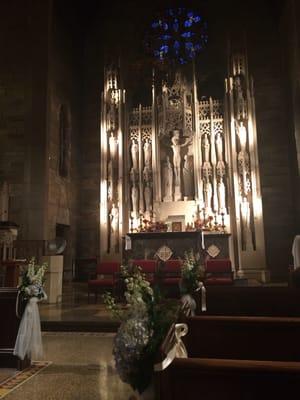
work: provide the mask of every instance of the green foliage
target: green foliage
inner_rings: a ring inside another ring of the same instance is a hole
[[[45,280],[45,273],[47,269],[47,263],[43,263],[42,265],[35,264],[35,258],[32,258],[22,271],[21,278],[22,276],[21,282],[18,288],[24,299],[28,299],[32,297],[36,297],[40,299],[45,298],[45,293],[43,287]]]
[[[185,256],[181,271],[181,281],[180,288],[182,294],[193,294],[198,287],[198,284],[204,276],[204,269],[200,266],[199,258],[194,255],[193,249],[185,252]]]
[[[176,300],[169,300],[164,298],[157,287],[154,291],[151,287],[140,267],[135,266],[133,267],[122,267],[122,275],[126,288],[125,293],[126,305],[125,309],[118,305],[112,295],[107,292],[103,297],[104,303],[113,316],[121,320],[121,325],[116,336],[113,352],[115,358],[117,370],[122,380],[128,383],[135,389],[142,393],[147,387],[151,381],[153,373],[153,367],[159,348],[167,333],[172,323],[176,321],[178,317],[180,307],[180,303]]]

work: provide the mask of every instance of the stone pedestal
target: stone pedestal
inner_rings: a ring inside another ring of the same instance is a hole
[[[60,303],[62,299],[62,289],[63,267],[63,255],[55,255],[53,256],[43,256],[41,259],[41,263],[45,262],[48,264],[48,268],[46,274],[45,291],[48,297],[47,302],[50,303]]]
[[[179,186],[175,186],[174,195],[174,201],[181,201],[182,199],[182,194]]]

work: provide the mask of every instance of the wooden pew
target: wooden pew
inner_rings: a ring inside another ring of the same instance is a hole
[[[16,301],[18,292],[17,288],[12,288],[4,287],[0,289],[0,316],[1,320],[0,339],[0,368],[14,368],[21,369],[25,368],[30,364],[30,360],[26,359],[23,361],[17,357],[13,355],[13,351],[20,323],[20,319],[16,315]],[[19,308],[19,314],[21,314],[24,309],[24,305]]]
[[[289,398],[295,391],[300,393],[300,349],[298,344],[300,335],[300,318],[254,317],[229,317],[197,316],[186,319],[190,331],[185,338],[185,343],[188,351],[189,357],[185,359],[176,358],[170,366],[162,372],[157,373],[158,399],[168,400],[191,399],[216,400],[224,399],[237,400],[260,400]],[[166,353],[170,346],[170,339],[174,336],[169,332],[168,340],[163,344],[162,351]]]
[[[206,288],[206,293],[207,311],[204,315],[226,315],[265,316],[300,317],[300,289],[288,287],[228,287],[215,287],[211,286]],[[197,309],[197,314],[203,314],[201,311],[201,299],[198,291],[196,295]]]

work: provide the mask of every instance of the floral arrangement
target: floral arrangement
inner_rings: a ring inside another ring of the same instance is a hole
[[[185,252],[185,256],[181,270],[181,280],[180,287],[182,295],[187,294],[192,295],[198,287],[200,282],[204,277],[204,268],[200,264],[200,256],[195,256],[192,248],[189,251]]]
[[[143,226],[142,224],[139,228],[139,232],[165,232],[168,230],[168,226],[165,222],[159,221],[153,222],[155,221],[144,219],[143,220]]]
[[[177,319],[179,308],[179,302],[171,299],[167,300],[162,298],[158,290],[153,290],[142,272],[140,267],[135,266],[131,267],[121,267],[125,285],[125,296],[126,304],[125,308],[120,307],[110,293],[107,293],[103,296],[104,302],[109,310],[122,322],[114,340],[113,354],[115,359],[116,368],[121,380],[131,385],[131,387],[141,393],[148,387],[151,382],[153,375],[153,368],[155,360],[159,347],[172,323]]]
[[[33,257],[29,262],[27,268],[22,271],[22,278],[21,283],[19,286],[19,290],[24,299],[29,299],[33,297],[40,299],[46,298],[46,295],[44,291],[43,287],[45,280],[45,273],[47,269],[47,263],[43,263],[42,265],[37,265]]]

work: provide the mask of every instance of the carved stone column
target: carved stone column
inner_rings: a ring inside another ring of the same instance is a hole
[[[226,81],[226,105],[230,143],[230,165],[232,188],[232,207],[231,224],[236,237],[237,257],[236,263],[239,267],[238,276],[243,277],[249,277],[264,281],[269,280],[269,274],[266,268],[264,232],[263,226],[262,203],[260,187],[259,169],[257,147],[257,137],[255,115],[255,105],[252,81],[249,77],[246,56],[242,53],[232,54],[230,71],[231,75]]]
[[[104,83],[104,90],[102,96],[101,123],[101,162],[100,203],[100,254],[102,259],[114,259],[121,258],[121,240],[123,221],[123,195],[124,191],[122,182],[123,170],[123,145],[124,123],[123,111],[125,100],[124,98],[125,92],[121,89],[119,73],[117,69],[112,67],[105,70]]]

